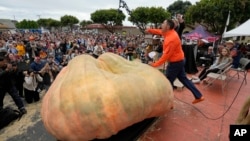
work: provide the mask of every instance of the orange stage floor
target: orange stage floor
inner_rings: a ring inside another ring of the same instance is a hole
[[[221,86],[221,82],[217,80],[208,88],[204,89],[204,84],[195,84],[205,97],[205,101],[195,104],[191,104],[194,98],[191,92],[186,88],[182,90],[174,90],[175,99],[174,100],[174,109],[169,112],[164,116],[159,118],[157,122],[141,136],[139,140],[142,141],[229,141],[229,137],[230,125],[235,123],[237,117],[242,106],[246,99],[250,94],[249,89],[250,91],[250,72],[248,72],[247,80],[247,84],[243,83],[242,87],[240,88],[243,78],[234,77],[229,82],[225,89],[224,93],[222,93]]]

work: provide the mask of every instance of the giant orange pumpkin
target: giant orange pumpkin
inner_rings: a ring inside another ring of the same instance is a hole
[[[162,73],[149,65],[138,62],[130,62],[119,56],[111,53],[105,53],[96,59],[88,55],[81,55],[76,57],[69,62],[68,66],[64,67],[55,80],[43,98],[41,111],[42,119],[46,129],[59,140],[68,141],[86,141],[94,139],[103,139],[115,134],[129,126],[141,121],[147,118],[160,116],[166,113],[172,105],[173,99],[173,92],[170,83]]]

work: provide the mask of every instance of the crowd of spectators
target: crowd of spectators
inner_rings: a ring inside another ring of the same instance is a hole
[[[140,35],[135,35],[107,34],[100,34],[77,32],[61,32],[41,33],[43,34],[29,32],[25,33],[17,32],[18,33],[2,32],[0,35],[0,89],[1,92],[0,97],[0,108],[4,108],[3,100],[6,93],[9,93],[19,109],[19,110],[25,114],[27,112],[24,106],[23,102],[30,103],[41,100],[39,94],[42,90],[47,90],[62,68],[67,65],[69,61],[78,55],[83,54],[89,54],[96,58],[104,52],[112,52],[125,57],[132,54],[134,58],[144,56],[145,54],[147,44],[145,41],[144,36]],[[134,49],[130,50],[132,46]]]

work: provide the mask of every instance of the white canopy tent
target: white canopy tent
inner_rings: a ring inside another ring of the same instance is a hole
[[[229,31],[224,33],[223,36],[223,38],[231,37],[242,36],[250,36],[250,19],[248,19],[248,20],[239,26]]]

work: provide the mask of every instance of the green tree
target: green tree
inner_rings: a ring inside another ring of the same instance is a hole
[[[185,14],[187,10],[192,4],[190,1],[185,1],[183,2],[182,0],[178,0],[176,1],[172,4],[167,7],[167,9],[171,14],[172,18],[173,17],[177,16],[175,15],[179,13],[181,14]]]
[[[165,10],[164,8],[160,7],[137,7],[137,8],[131,11],[131,14],[128,20],[135,24],[135,23],[139,25],[142,29],[141,28],[142,32],[144,32],[148,24],[150,24],[154,26],[154,27],[158,27],[160,23],[161,23],[166,19],[170,17],[170,13]]]
[[[38,25],[41,27],[43,27],[47,29],[51,29],[53,27],[57,28],[61,26],[61,22],[57,20],[49,18],[50,19],[41,19],[37,20]]]
[[[61,22],[57,20],[53,19],[49,19],[48,24],[50,28],[53,27],[57,28],[61,26]]]
[[[137,7],[136,9],[132,10],[129,18],[127,19],[131,22],[139,27],[142,33],[143,31],[143,34],[145,30],[147,25],[148,24],[150,20],[149,21],[150,15],[150,8],[148,7]]]
[[[170,18],[171,16],[171,14],[162,7],[151,7],[149,10],[149,22],[153,24],[155,27],[155,28],[159,27],[164,20]]]
[[[84,20],[80,22],[80,25],[83,27],[87,25],[94,23],[93,22],[89,20]]]
[[[250,1],[248,0],[230,0],[230,2],[227,0],[200,0],[202,1],[196,3],[196,5],[191,6],[188,10],[185,15],[185,18],[186,22],[190,23],[194,23],[196,22],[206,26],[212,29],[213,32],[217,32],[221,34],[225,31],[224,30],[226,23],[229,11],[230,11],[230,22],[228,28],[227,27],[228,30],[233,28],[238,24],[240,24],[250,18]]]
[[[109,32],[114,33],[114,27],[116,26],[120,26],[122,25],[122,21],[125,20],[125,16],[126,17],[123,12],[119,11],[116,9],[101,9],[103,10],[98,10],[92,13],[91,14],[91,19],[94,23],[98,23],[103,25]]]
[[[38,20],[37,21],[38,25],[41,27],[43,27],[48,28],[49,24],[48,20],[49,21],[50,20],[42,18]]]
[[[75,16],[69,15],[64,15],[66,16],[62,16],[60,19],[62,27],[63,26],[69,26],[72,30],[72,26],[75,24],[79,23],[79,21]]]
[[[20,29],[37,29],[39,27],[36,21],[28,20],[25,19],[21,21],[16,24],[16,27]]]

